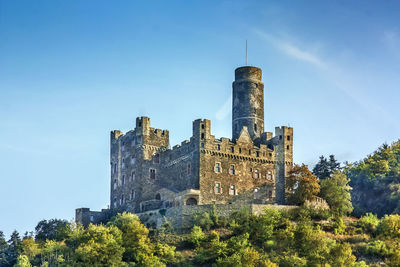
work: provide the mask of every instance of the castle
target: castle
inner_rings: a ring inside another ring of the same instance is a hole
[[[293,162],[293,128],[284,126],[275,128],[275,135],[270,132],[264,132],[264,86],[261,68],[246,66],[235,69],[235,79],[232,85],[233,90],[232,105],[232,138],[224,138],[216,139],[211,133],[211,121],[206,119],[198,119],[193,122],[192,136],[180,144],[170,148],[168,130],[152,128],[148,117],[137,117],[135,128],[125,134],[118,130],[112,131],[110,141],[110,164],[111,168],[110,187],[110,210],[115,212],[128,211],[140,214],[161,209],[166,210],[178,207],[186,208],[211,204],[229,205],[238,201],[259,204],[285,204],[285,177]],[[108,210],[97,212],[85,208],[76,209],[76,220],[84,224],[100,222]]]

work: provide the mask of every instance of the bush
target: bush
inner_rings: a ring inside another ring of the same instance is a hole
[[[307,266],[307,260],[303,258],[298,257],[297,255],[292,255],[294,256],[285,256],[280,260],[279,265],[281,267],[300,267]]]
[[[191,233],[188,239],[188,241],[194,248],[198,248],[200,245],[203,240],[204,242],[204,240],[206,236],[203,232],[201,228],[202,227],[196,226],[195,225],[192,229]]]
[[[335,235],[337,235],[344,234],[346,230],[346,226],[342,218],[340,216],[339,218],[335,218],[334,221],[334,231]]]
[[[389,250],[384,242],[380,240],[376,240],[367,244],[367,245],[365,248],[365,253],[372,256],[377,256],[383,258],[384,258],[389,255]]]
[[[375,215],[371,213],[367,213],[366,215],[361,217],[358,221],[358,226],[362,228],[365,231],[369,233],[373,233],[376,229],[379,223],[379,220],[376,215]]]
[[[210,230],[213,225],[214,227],[214,223],[210,216],[211,215],[207,212],[203,212],[205,213],[198,213],[193,216],[193,222],[195,226],[199,226],[204,230]]]
[[[377,234],[388,238],[400,238],[400,215],[395,214],[397,215],[385,215],[385,217],[381,219],[380,223],[378,225],[377,230]]]

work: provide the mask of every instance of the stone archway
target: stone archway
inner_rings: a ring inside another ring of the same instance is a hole
[[[192,198],[188,198],[186,201],[186,205],[190,205],[188,206],[193,205],[197,205],[197,200],[195,198],[191,197]]]

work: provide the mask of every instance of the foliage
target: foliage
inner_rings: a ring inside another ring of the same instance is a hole
[[[376,256],[382,257],[383,258],[389,255],[389,250],[384,242],[380,240],[374,240],[376,241],[369,242],[365,248],[365,250],[366,254]]]
[[[195,248],[197,248],[200,246],[201,242],[203,242],[206,236],[203,232],[201,228],[202,227],[196,226],[195,225],[192,229],[191,233],[188,240],[191,245]]]
[[[381,220],[377,228],[377,234],[380,235],[384,237],[396,238],[400,238],[400,215],[396,214],[394,215],[385,215]]]
[[[326,200],[330,207],[333,214],[337,216],[341,216],[349,214],[353,209],[350,192],[351,188],[348,184],[350,181],[347,176],[339,171],[335,171],[332,173],[332,177],[325,179],[321,181],[321,187],[320,196]]]
[[[208,212],[204,212],[202,213],[198,213],[193,216],[193,222],[195,226],[199,226],[204,230],[210,230],[213,225],[214,227],[214,222],[209,213]]]
[[[376,214],[380,217],[386,214],[396,213],[400,213],[400,140],[390,145],[384,144],[373,153],[361,161],[345,167],[345,171],[350,179],[350,185],[353,189],[352,194],[352,198],[355,215],[363,215],[368,212]]]
[[[60,241],[66,239],[69,233],[70,227],[68,221],[64,220],[54,219],[50,219],[52,220],[43,220],[39,222],[35,228],[35,233],[36,231],[35,238],[36,240],[44,242],[47,240],[53,240]]]
[[[320,159],[313,169],[313,174],[320,180],[328,178],[336,171],[340,171],[341,170],[340,163],[335,159],[334,155],[329,155],[329,160],[323,156],[320,156]]]
[[[122,255],[125,250],[122,246],[122,233],[118,228],[112,225],[108,227],[101,225],[97,226],[92,224],[83,232],[82,241],[74,251],[74,261],[76,265],[81,266],[120,266],[122,262]]]
[[[17,263],[13,266],[16,267],[30,267],[32,266],[27,256],[25,255],[19,255],[17,259]]]
[[[303,165],[294,165],[292,169],[290,170],[286,179],[286,189],[288,193],[289,191],[287,198],[289,203],[298,205],[302,205],[307,200],[313,200],[320,190],[320,188],[317,177],[310,171],[306,165],[302,164]]]
[[[375,215],[371,213],[366,213],[366,215],[361,217],[358,221],[358,224],[365,232],[370,233],[374,233],[375,230],[379,223],[379,220],[376,215]]]

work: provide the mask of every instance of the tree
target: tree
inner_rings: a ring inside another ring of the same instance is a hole
[[[122,256],[124,249],[122,246],[122,232],[116,227],[111,225],[108,227],[101,225],[96,225],[90,224],[88,228],[83,232],[81,240],[82,241],[75,250],[73,266],[122,266]]]
[[[122,244],[125,250],[123,256],[123,260],[127,262],[131,262],[146,266],[150,263],[154,265],[161,265],[157,257],[154,256],[154,249],[148,236],[149,231],[140,221],[137,215],[125,212],[114,217],[108,224],[108,226],[114,226],[118,228],[122,233]]]
[[[32,266],[27,256],[25,255],[20,255],[19,257],[18,255],[17,262],[14,266],[15,267],[30,267]]]
[[[351,196],[350,192],[352,188],[349,185],[350,180],[347,177],[347,176],[339,171],[334,171],[331,178],[327,178],[321,181],[321,189],[320,193],[321,197],[325,199],[329,205],[332,211],[335,215],[340,216],[346,215],[352,212],[353,208],[351,200]]]
[[[53,219],[49,220],[43,220],[39,222],[35,228],[36,233],[35,238],[36,240],[44,242],[44,241],[49,240],[53,240],[60,241],[66,239],[70,230],[70,226],[68,221],[64,220],[56,219]]]
[[[18,255],[22,252],[21,245],[21,239],[19,233],[15,230],[14,230],[11,235],[9,240],[8,241],[9,246],[7,251],[8,259],[9,264],[13,265],[16,263]]]
[[[8,248],[8,244],[6,240],[5,239],[4,233],[1,230],[0,233],[0,266],[7,266],[8,264],[7,254]]]
[[[288,193],[288,197],[287,198],[290,203],[298,205],[304,204],[305,200],[312,200],[316,197],[320,190],[320,188],[317,177],[310,171],[306,165],[302,164],[301,166],[296,164],[289,172],[286,181],[286,189]]]
[[[320,156],[320,159],[313,169],[313,172],[320,180],[328,178],[336,171],[341,170],[341,164],[336,160],[334,155],[329,155],[329,160],[323,156]]]

